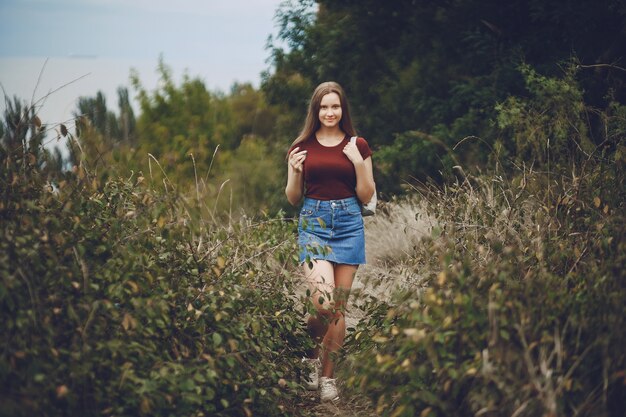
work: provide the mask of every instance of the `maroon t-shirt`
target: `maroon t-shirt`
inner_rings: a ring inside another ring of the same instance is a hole
[[[350,136],[346,135],[338,145],[330,147],[321,145],[314,135],[308,139],[295,145],[300,147],[299,151],[307,150],[307,155],[303,165],[305,192],[306,197],[327,201],[347,198],[356,196],[356,173],[353,164],[343,152],[343,148],[349,143]],[[358,149],[364,160],[373,154],[365,138],[358,137],[356,143]]]

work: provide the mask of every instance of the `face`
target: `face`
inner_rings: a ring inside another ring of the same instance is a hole
[[[323,96],[321,102],[320,102],[319,119],[323,127],[328,127],[328,128],[337,126],[342,116],[342,111],[340,98],[337,93],[332,92],[327,94]]]

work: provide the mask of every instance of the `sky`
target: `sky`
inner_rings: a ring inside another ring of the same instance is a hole
[[[258,88],[261,72],[269,68],[267,45],[268,35],[277,33],[274,13],[283,0],[0,0],[0,84],[6,96],[12,99],[15,95],[28,103],[37,103],[39,118],[48,125],[70,120],[80,96],[94,97],[98,91],[104,92],[109,110],[117,111],[117,87],[122,86],[130,87],[130,68],[137,71],[143,87],[151,91],[156,88],[158,80],[156,69],[160,55],[173,72],[173,80],[180,82],[184,74],[202,79],[207,87],[214,91],[228,92],[234,82],[249,82]],[[0,99],[0,112],[5,110],[5,99]]]

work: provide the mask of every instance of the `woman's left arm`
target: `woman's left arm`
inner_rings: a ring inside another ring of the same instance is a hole
[[[361,161],[353,162],[355,167],[357,181],[356,190],[357,196],[362,203],[366,204],[371,200],[375,190],[375,185],[373,175],[372,159],[369,155],[365,160],[361,159]]]
[[[344,153],[353,164],[355,168],[357,182],[356,185],[356,193],[358,198],[363,204],[367,204],[371,199],[375,191],[375,185],[373,175],[372,159],[370,155],[364,160],[355,142],[351,141],[343,149]]]

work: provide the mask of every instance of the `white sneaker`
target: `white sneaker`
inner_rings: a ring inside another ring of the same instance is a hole
[[[303,358],[302,361],[306,366],[308,370],[308,374],[303,379],[303,383],[307,390],[317,390],[319,385],[319,373],[321,366],[321,362],[319,358],[312,359],[308,358]]]
[[[331,401],[334,402],[339,400],[338,390],[336,386],[336,379],[332,379],[327,377],[320,377],[320,400],[323,402],[327,402]]]

